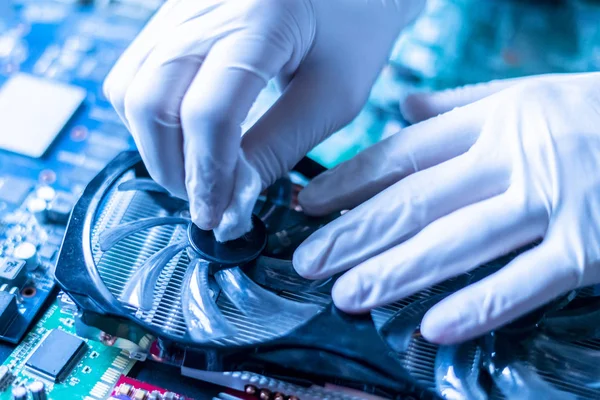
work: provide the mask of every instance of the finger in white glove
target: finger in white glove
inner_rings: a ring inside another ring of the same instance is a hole
[[[105,92],[132,133],[150,175],[173,194],[190,200],[193,221],[203,230],[220,227],[225,214],[231,220],[225,224],[248,227],[252,215],[238,211],[251,209],[257,198],[239,197],[241,193],[255,193],[254,186],[239,190],[246,182],[235,182],[242,147],[250,168],[256,169],[264,188],[284,174],[318,143],[351,120],[361,108],[402,27],[415,18],[424,5],[424,0],[389,0],[378,2],[363,0],[314,1],[310,0],[253,0],[241,2],[237,0],[170,0],[124,54],[106,80]],[[241,126],[257,96],[271,78],[277,80],[283,90],[281,98],[241,139]],[[221,240],[234,239],[241,229],[219,229]],[[241,201],[249,203],[240,208]]]
[[[419,92],[408,95],[400,105],[401,112],[404,118],[411,123],[417,123],[436,116],[450,111],[458,107],[462,107],[487,97],[493,94],[521,83],[543,80],[549,80],[560,79],[561,74],[546,74],[532,77],[522,77],[510,79],[498,80],[465,86],[432,93],[427,93]]]
[[[541,245],[522,254],[499,272],[449,297],[429,311],[420,330],[428,340],[440,343],[453,343],[480,335],[542,305],[557,296],[575,288],[600,282],[600,183],[597,172],[600,168],[600,73],[562,76],[522,82],[476,102],[412,127],[366,151],[343,166],[310,184],[301,200],[306,209],[326,210],[339,199],[349,204],[349,190],[339,190],[340,182],[352,180],[358,165],[408,165],[415,159],[426,161],[433,141],[450,144],[454,139],[463,145],[462,153],[448,144],[448,153],[433,152],[437,165],[424,164],[424,169],[406,177],[396,172],[399,182],[391,184],[382,169],[374,168],[373,179],[388,188],[313,235],[295,252],[294,265],[301,275],[320,278],[349,269],[337,282],[333,290],[334,303],[347,312],[360,312],[398,300],[453,276],[458,275],[540,238],[544,238]],[[368,197],[377,185],[359,183],[358,199]],[[402,143],[402,136],[423,138],[421,142],[415,139],[409,151]]]

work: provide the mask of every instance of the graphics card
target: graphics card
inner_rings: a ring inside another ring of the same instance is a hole
[[[306,159],[288,176],[267,189],[256,205],[252,232],[234,242],[218,243],[210,232],[199,230],[190,220],[187,202],[173,197],[150,179],[137,152],[125,152],[118,156],[89,184],[73,211],[57,265],[56,280],[78,307],[77,333],[129,351],[130,356],[178,365],[184,374],[241,390],[274,388],[282,381],[303,385],[333,383],[392,398],[504,398],[529,388],[535,395],[563,395],[576,393],[581,398],[599,398],[600,390],[584,366],[600,356],[595,325],[588,316],[596,310],[589,305],[597,301],[593,289],[573,293],[486,337],[454,346],[436,346],[425,341],[419,334],[419,324],[426,311],[445,296],[498,270],[516,254],[511,254],[473,271],[365,315],[351,317],[333,306],[329,293],[335,278],[312,282],[297,275],[290,260],[296,247],[313,232],[336,217],[312,218],[304,215],[296,197],[303,185],[320,171]],[[575,365],[571,354],[577,354],[577,364],[566,376],[555,378],[566,364]],[[305,391],[303,398],[321,398],[317,392]],[[262,375],[280,378],[278,382],[265,380]]]

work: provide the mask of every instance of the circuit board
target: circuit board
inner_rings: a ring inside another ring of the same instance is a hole
[[[37,223],[34,217],[22,209],[4,214],[0,219],[0,267],[5,273],[0,279],[0,291],[2,296],[7,296],[8,300],[16,304],[18,313],[11,317],[10,310],[3,310],[1,315],[5,329],[0,334],[0,339],[16,344],[21,339],[40,308],[48,298],[55,285],[52,275],[53,263],[64,232],[60,227],[47,230],[41,228]],[[35,262],[34,270],[28,271],[27,261],[22,258],[27,258],[23,251],[29,249],[34,252],[33,246],[39,246],[39,251],[35,248],[35,259],[28,262]]]
[[[86,352],[79,356],[66,372],[59,382],[50,379],[31,367],[33,355],[54,330],[58,330],[75,336],[74,318],[72,311],[64,307],[60,307],[58,300],[56,300],[7,360],[2,364],[9,368],[13,377],[9,389],[19,386],[26,387],[35,381],[42,381],[48,393],[48,399],[53,400],[101,400],[107,397],[122,374],[126,374],[131,369],[135,362],[119,349],[106,346],[99,342],[77,338],[85,343],[84,348]],[[64,351],[65,341],[60,339],[60,346],[44,350],[53,359],[59,359],[59,353]],[[12,399],[10,389],[0,393],[0,400],[8,400]]]
[[[54,288],[53,271],[71,209],[81,191],[93,176],[120,151],[133,148],[133,141],[109,103],[103,97],[101,89],[103,79],[119,56],[163,1],[123,1],[115,2],[2,0],[0,4],[0,139],[0,307],[0,341],[18,344]]]

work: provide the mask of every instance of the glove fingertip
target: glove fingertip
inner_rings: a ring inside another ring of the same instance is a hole
[[[438,308],[437,306],[427,312],[421,323],[420,332],[425,339],[430,342],[442,345],[448,345],[460,342],[464,339],[461,326],[462,324],[460,314],[458,311],[452,311],[446,308]]]
[[[345,312],[351,314],[356,314],[368,311],[369,307],[365,307],[364,300],[365,294],[361,278],[358,273],[348,272],[338,279],[332,290],[332,298],[336,307]]]
[[[409,123],[414,124],[421,122],[439,114],[436,109],[432,105],[431,98],[433,94],[423,93],[416,93],[407,96],[400,104],[400,111],[402,115]]]
[[[323,212],[323,199],[319,197],[319,190],[309,185],[303,190],[299,193],[298,197],[298,201],[304,213],[310,216],[321,216],[327,214],[327,211]]]
[[[190,212],[193,223],[197,225],[200,229],[205,230],[214,230],[219,224],[220,219],[221,221],[221,216],[217,215],[214,209],[206,204],[202,202],[198,201],[191,201],[190,206]]]

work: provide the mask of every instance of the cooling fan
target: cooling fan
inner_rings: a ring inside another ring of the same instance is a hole
[[[589,288],[569,294],[490,335],[454,346],[437,346],[424,341],[419,332],[419,324],[426,311],[449,294],[497,271],[523,250],[518,251],[390,305],[373,310],[369,315],[349,316],[333,307],[329,293],[335,280],[309,281],[296,274],[290,261],[295,248],[314,231],[337,216],[313,219],[303,214],[296,197],[303,184],[322,170],[305,160],[286,178],[278,181],[264,193],[255,207],[254,230],[243,238],[223,245],[216,242],[211,233],[198,230],[190,221],[186,202],[172,197],[150,179],[137,152],[127,152],[118,156],[89,184],[73,211],[56,268],[57,281],[77,305],[79,316],[76,323],[78,333],[116,346],[144,352],[159,361],[177,364],[187,375],[244,388],[244,382],[223,381],[223,371],[251,371],[295,382],[314,383],[332,382],[395,398],[410,396],[415,398],[492,399],[512,398],[518,391],[548,398],[575,395],[583,399],[600,398],[597,375],[600,345],[597,320],[599,288]],[[210,370],[221,374],[207,379]]]
[[[353,382],[385,389],[387,393],[412,393],[419,397],[432,397],[419,389],[378,330],[398,308],[381,309],[370,315],[352,316],[342,313],[331,304],[330,291],[335,278],[309,282],[293,270],[291,257],[296,247],[314,231],[337,216],[314,219],[303,214],[296,198],[303,184],[321,170],[305,159],[290,176],[277,182],[265,192],[256,205],[252,231],[243,238],[223,244],[216,242],[211,232],[202,231],[190,222],[187,202],[172,197],[151,180],[137,152],[126,152],[118,156],[89,184],[73,210],[57,265],[56,278],[62,288],[79,308],[78,332],[124,348],[131,346],[148,350],[150,341],[156,340],[164,358],[183,354],[184,366],[195,370],[222,371],[246,370],[313,379]]]

